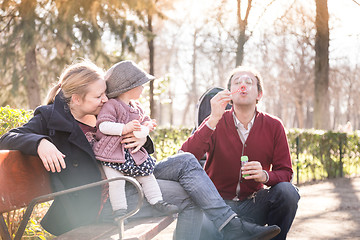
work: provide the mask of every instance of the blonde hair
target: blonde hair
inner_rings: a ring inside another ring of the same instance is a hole
[[[88,93],[87,87],[92,83],[96,82],[97,80],[104,79],[104,71],[88,60],[82,60],[82,61],[74,63],[66,67],[60,76],[58,83],[53,87],[49,91],[47,96],[45,99],[44,104],[48,104],[53,103],[56,95],[62,90],[64,99],[67,104],[69,104],[73,94],[78,94],[83,97]]]

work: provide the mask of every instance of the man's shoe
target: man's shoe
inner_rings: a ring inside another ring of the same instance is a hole
[[[268,240],[274,237],[280,233],[280,229],[277,225],[265,226],[261,226],[244,220],[237,217],[234,217],[223,229],[224,240]]]
[[[167,202],[160,200],[162,201],[159,201],[153,205],[152,206],[157,210],[163,213],[168,215],[173,214],[179,212],[179,208],[175,205],[167,203]]]

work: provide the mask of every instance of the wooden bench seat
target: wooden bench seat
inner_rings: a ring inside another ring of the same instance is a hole
[[[161,231],[173,222],[175,216],[164,216],[166,217],[147,218],[135,221],[131,221],[125,225],[125,232],[123,240],[142,240],[151,239],[155,236]],[[82,240],[114,240],[119,239],[119,228],[114,225],[103,224],[103,225],[97,224],[99,225],[93,225],[81,227],[68,232],[54,239],[57,240],[69,240],[73,239]]]
[[[41,161],[38,157],[34,156],[25,155],[18,151],[0,150],[0,235],[2,240],[9,240],[13,239],[20,240],[24,232],[29,219],[36,204],[54,199],[54,197],[87,188],[101,185],[113,181],[124,179],[134,185],[138,191],[138,206],[124,217],[129,217],[136,213],[141,206],[144,198],[143,192],[139,184],[135,179],[128,177],[121,177],[89,184],[58,192],[53,192],[51,188],[49,173],[44,168]],[[119,224],[119,226],[102,224],[77,228],[56,238],[61,240],[68,239],[86,240],[93,239],[140,239],[145,240],[153,238],[154,236],[169,225],[174,220],[174,216],[163,216],[165,217],[152,218],[137,220],[129,222],[124,228],[123,224]],[[14,238],[9,233],[5,221],[3,217],[3,213],[25,207],[27,208],[21,223]]]

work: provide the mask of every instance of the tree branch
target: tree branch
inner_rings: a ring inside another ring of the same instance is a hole
[[[15,10],[14,10],[6,16],[1,17],[1,21],[3,21],[3,19],[10,17],[9,21],[7,22],[5,26],[1,29],[0,28],[0,33],[4,31],[5,31],[5,29],[9,26],[12,21],[16,16],[17,15],[13,14]]]
[[[353,2],[359,6],[360,6],[360,2],[359,4],[356,0],[352,0]]]

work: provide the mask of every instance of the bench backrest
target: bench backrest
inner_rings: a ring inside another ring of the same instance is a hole
[[[50,183],[49,174],[44,167],[39,157],[22,154],[20,151],[8,150],[0,150],[0,213],[6,212],[27,206],[33,198],[52,192]]]

